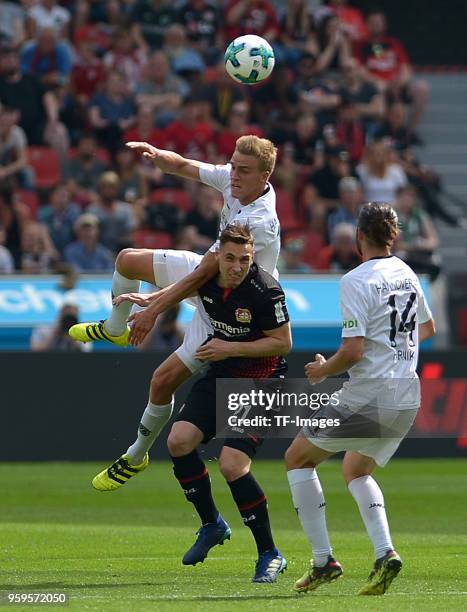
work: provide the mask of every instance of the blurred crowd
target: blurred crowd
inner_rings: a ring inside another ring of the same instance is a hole
[[[186,183],[155,168],[123,146],[127,140],[142,140],[199,160],[220,163],[228,161],[238,137],[247,133],[271,138],[280,151],[272,181],[278,194],[278,211],[283,233],[281,272],[347,271],[359,263],[354,234],[359,207],[365,200],[383,200],[396,205],[402,226],[396,252],[417,270],[435,278],[439,272],[438,239],[432,217],[458,224],[442,207],[438,195],[442,185],[435,171],[419,163],[412,147],[423,145],[416,131],[429,94],[427,82],[415,78],[403,43],[393,36],[385,15],[378,8],[364,14],[344,0],[313,1],[213,0],[24,0],[0,2],[0,272],[46,273],[67,268],[80,272],[110,272],[119,249],[130,246],[187,249],[203,253],[215,239],[222,202],[219,194],[202,185]],[[236,84],[224,71],[223,52],[230,39],[248,32],[265,37],[275,48],[276,66],[269,80],[252,88]]]

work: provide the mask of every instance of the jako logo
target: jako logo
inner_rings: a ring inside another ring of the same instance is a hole
[[[380,503],[372,503],[369,505],[369,509],[377,507],[382,508],[384,508],[384,505]]]

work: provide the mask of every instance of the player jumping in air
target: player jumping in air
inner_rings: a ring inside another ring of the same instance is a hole
[[[105,340],[124,347],[129,343],[138,345],[152,328],[158,315],[176,303],[190,296],[202,285],[217,274],[219,269],[216,254],[218,246],[217,241],[204,256],[187,251],[136,249],[124,249],[118,255],[112,282],[112,294],[115,299],[110,317],[102,322],[77,324],[70,329],[70,335],[76,340],[83,342]],[[198,180],[222,192],[224,203],[221,215],[220,231],[230,223],[246,223],[250,227],[255,243],[255,261],[271,274],[277,275],[276,265],[280,249],[280,229],[276,211],[274,188],[268,181],[276,162],[276,149],[270,141],[253,136],[243,136],[237,140],[230,164],[217,166],[184,158],[176,153],[159,149],[147,143],[130,142],[126,145],[140,153],[165,172],[189,179]],[[199,305],[186,331],[183,344],[156,369],[151,380],[149,400],[140,422],[136,440],[118,460],[94,478],[92,486],[101,491],[112,491],[124,485],[131,477],[145,469],[148,464],[148,451],[171,416],[173,405],[173,395],[177,388],[202,367],[203,362],[195,357],[198,348],[213,331],[203,306]],[[142,300],[138,292],[141,280],[163,288],[158,292]],[[148,308],[131,316],[132,328],[127,323],[133,302]]]
[[[196,541],[183,558],[183,564],[193,565],[204,560],[210,549],[230,537],[230,528],[219,513],[213,500],[209,474],[197,450],[197,446],[210,440],[216,435],[216,378],[281,378],[288,368],[283,356],[291,350],[291,334],[284,293],[278,282],[269,274],[253,262],[254,247],[252,235],[246,225],[229,225],[220,235],[219,262],[219,274],[199,288],[196,300],[204,305],[213,328],[213,339],[198,348],[195,356],[199,360],[211,364],[205,375],[195,383],[173,425],[168,440],[168,447],[173,463],[175,476],[179,481],[187,500],[193,504],[201,520],[201,526]],[[263,440],[253,436],[242,438],[225,438],[219,460],[219,468],[225,478],[246,526],[250,528],[257,546],[258,556],[253,582],[266,583],[274,582],[287,565],[284,558],[275,546],[271,531],[265,494],[250,471],[251,462]]]
[[[418,279],[413,270],[397,257],[391,255],[391,248],[398,233],[398,220],[395,211],[387,204],[374,202],[363,206],[358,219],[357,242],[364,262],[341,279],[341,308],[343,320],[342,343],[338,351],[327,361],[317,353],[314,361],[305,365],[305,373],[312,384],[348,371],[349,379],[339,392],[339,403],[331,416],[340,418],[341,426],[319,431],[305,427],[294,440],[285,456],[293,502],[302,526],[312,546],[313,556],[311,566],[294,585],[297,592],[313,591],[323,584],[333,581],[343,573],[342,566],[333,558],[325,518],[325,500],[316,469],[319,464],[337,452],[346,451],[343,462],[343,473],[350,492],[357,503],[364,523],[374,547],[376,561],[366,583],[360,591],[361,595],[379,595],[384,594],[402,567],[402,562],[393,545],[387,519],[382,491],[371,475],[377,466],[385,466],[411,427],[420,405],[420,387],[416,372],[419,343],[435,334],[435,324]],[[316,416],[329,417],[333,409],[321,407]]]

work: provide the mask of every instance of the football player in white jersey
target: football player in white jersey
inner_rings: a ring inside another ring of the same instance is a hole
[[[357,229],[357,243],[364,262],[341,279],[341,308],[343,320],[342,343],[338,351],[327,360],[318,353],[314,361],[305,365],[305,372],[312,385],[347,371],[349,379],[339,392],[339,405],[333,408],[319,408],[320,416],[337,416],[341,426],[319,431],[304,427],[286,452],[286,462],[293,501],[302,526],[312,546],[313,556],[310,569],[294,584],[297,592],[311,591],[339,577],[344,572],[333,556],[326,525],[324,496],[316,470],[317,466],[336,452],[346,451],[343,462],[343,474],[350,492],[358,504],[363,521],[374,546],[376,561],[366,583],[360,591],[361,595],[379,595],[384,593],[402,567],[402,562],[392,543],[381,489],[371,475],[377,466],[385,466],[414,422],[420,403],[419,381],[416,372],[419,343],[435,334],[435,324],[417,277],[410,267],[390,252],[398,231],[397,213],[387,204],[375,202],[365,205],[360,212]]]
[[[139,345],[154,325],[157,316],[168,308],[195,293],[197,289],[218,273],[217,241],[204,256],[192,252],[172,250],[124,249],[118,254],[112,282],[113,308],[108,320],[95,323],[83,323],[73,326],[69,333],[76,340],[83,342],[106,340],[118,345]],[[221,191],[224,199],[220,228],[221,232],[228,224],[238,222],[249,226],[255,242],[255,261],[277,278],[276,266],[280,248],[280,227],[276,212],[275,192],[268,180],[274,169],[277,151],[272,142],[252,135],[239,137],[229,165],[218,166],[184,158],[176,153],[159,149],[145,142],[128,142],[127,146],[150,160],[163,171],[185,178],[200,181]],[[100,491],[113,491],[148,466],[148,451],[171,415],[173,407],[173,395],[178,387],[202,367],[203,363],[195,358],[196,351],[213,330],[202,306],[198,306],[192,320],[186,330],[183,344],[156,369],[151,380],[149,400],[139,426],[136,440],[119,459],[93,479],[93,486]],[[148,295],[137,294],[142,280],[160,287],[161,291]],[[129,316],[133,303],[146,308]],[[127,319],[133,321],[130,329]]]

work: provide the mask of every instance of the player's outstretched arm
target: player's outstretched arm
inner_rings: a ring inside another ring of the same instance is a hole
[[[159,149],[148,143],[144,142],[137,142],[131,141],[126,143],[126,146],[140,154],[147,159],[151,161],[164,172],[185,178],[200,181],[199,168],[203,165],[202,162],[185,158],[175,152]]]

